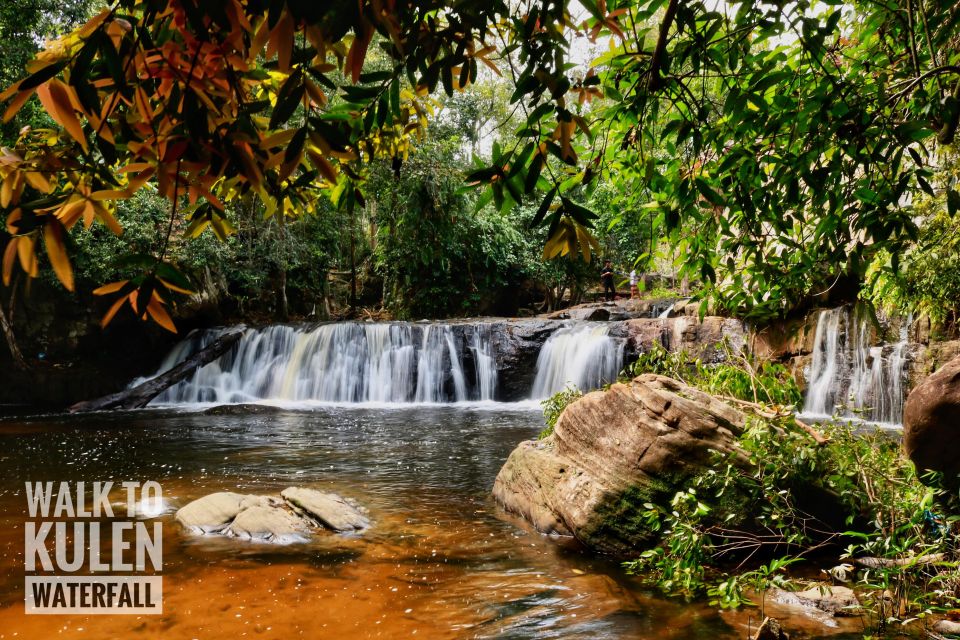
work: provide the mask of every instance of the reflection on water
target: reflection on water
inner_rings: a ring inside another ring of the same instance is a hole
[[[738,621],[728,623],[708,607],[660,599],[642,590],[614,564],[582,553],[568,543],[545,538],[498,510],[488,494],[497,471],[515,444],[542,428],[539,414],[526,410],[416,407],[390,410],[332,408],[268,415],[212,416],[162,411],[34,420],[18,418],[0,424],[0,638],[236,638],[339,638],[343,636],[397,638],[707,638],[721,640],[745,637]],[[23,611],[23,523],[26,518],[25,480],[159,480],[172,507],[219,489],[271,494],[293,484],[335,491],[368,506],[375,526],[360,536],[319,535],[307,544],[280,546],[183,535],[168,513],[164,514],[164,615],[157,616],[24,616]]]

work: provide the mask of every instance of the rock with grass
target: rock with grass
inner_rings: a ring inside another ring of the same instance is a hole
[[[713,452],[737,453],[736,439],[744,429],[745,417],[741,412],[703,392],[672,379],[647,373],[627,383],[613,384],[607,392],[591,392],[567,407],[561,415],[552,434],[542,440],[522,442],[512,453],[496,479],[492,493],[505,509],[521,516],[543,533],[573,536],[591,548],[620,556],[636,555],[636,550],[648,545],[658,535],[647,528],[642,517],[643,503],[659,501],[672,495],[685,481],[708,466]]]

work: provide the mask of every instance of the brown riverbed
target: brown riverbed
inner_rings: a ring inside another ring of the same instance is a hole
[[[545,538],[498,509],[488,495],[494,476],[514,444],[539,432],[542,420],[536,411],[486,408],[418,408],[402,409],[328,409],[257,416],[205,416],[194,413],[148,412],[67,418],[9,419],[0,423],[0,638],[416,638],[618,638],[731,640],[746,637],[748,625],[756,625],[757,611],[721,615],[707,604],[665,599],[644,589],[636,578],[624,574],[616,563],[587,554],[568,541]],[[194,536],[180,530],[169,511],[163,514],[163,614],[147,616],[24,615],[24,523],[28,519],[24,481],[157,480],[171,509],[217,489],[270,494],[292,485],[334,490],[368,507],[374,526],[359,536],[319,535],[307,543],[279,545]],[[816,621],[798,619],[791,628],[802,637],[861,637],[856,621],[829,631]]]

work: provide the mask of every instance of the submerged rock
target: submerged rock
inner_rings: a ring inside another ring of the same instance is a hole
[[[272,415],[284,412],[286,409],[277,406],[254,403],[243,403],[239,404],[228,404],[215,406],[203,411],[204,415],[222,416],[247,415]]]
[[[799,592],[789,592],[777,589],[772,590],[770,594],[775,601],[784,604],[815,609],[835,617],[855,616],[860,614],[860,604],[853,590],[844,586],[824,586],[815,587]]]
[[[701,391],[660,375],[645,374],[626,384],[616,383],[606,392],[593,392],[568,406],[559,419],[553,434],[543,440],[523,442],[513,451],[494,482],[493,495],[508,510],[528,519],[540,532],[574,536],[589,547],[619,555],[627,555],[656,538],[646,527],[642,519],[643,504],[671,495],[676,488],[710,462],[711,451],[737,452],[736,437],[743,432],[745,417],[741,412]]]
[[[281,492],[281,496],[289,503],[317,520],[327,528],[340,532],[360,530],[368,527],[370,523],[368,519],[357,507],[338,495],[305,488],[290,487]]]
[[[219,492],[194,500],[177,511],[175,519],[189,531],[201,534],[215,534],[268,542],[290,542],[305,539],[320,527],[337,532],[356,531],[370,526],[369,520],[357,505],[337,495],[303,488],[290,487],[282,492],[281,497],[239,494],[230,492]]]
[[[960,443],[960,357],[953,359],[935,373],[927,378],[910,393],[905,404],[904,417],[904,449],[919,470],[930,470],[943,472],[952,479],[960,472],[960,458],[957,454],[957,448]]]

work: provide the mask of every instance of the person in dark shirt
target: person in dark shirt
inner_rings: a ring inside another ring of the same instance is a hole
[[[600,276],[601,283],[604,291],[605,297],[607,301],[612,301],[615,299],[616,291],[614,283],[614,279],[615,273],[610,260],[605,260]]]

